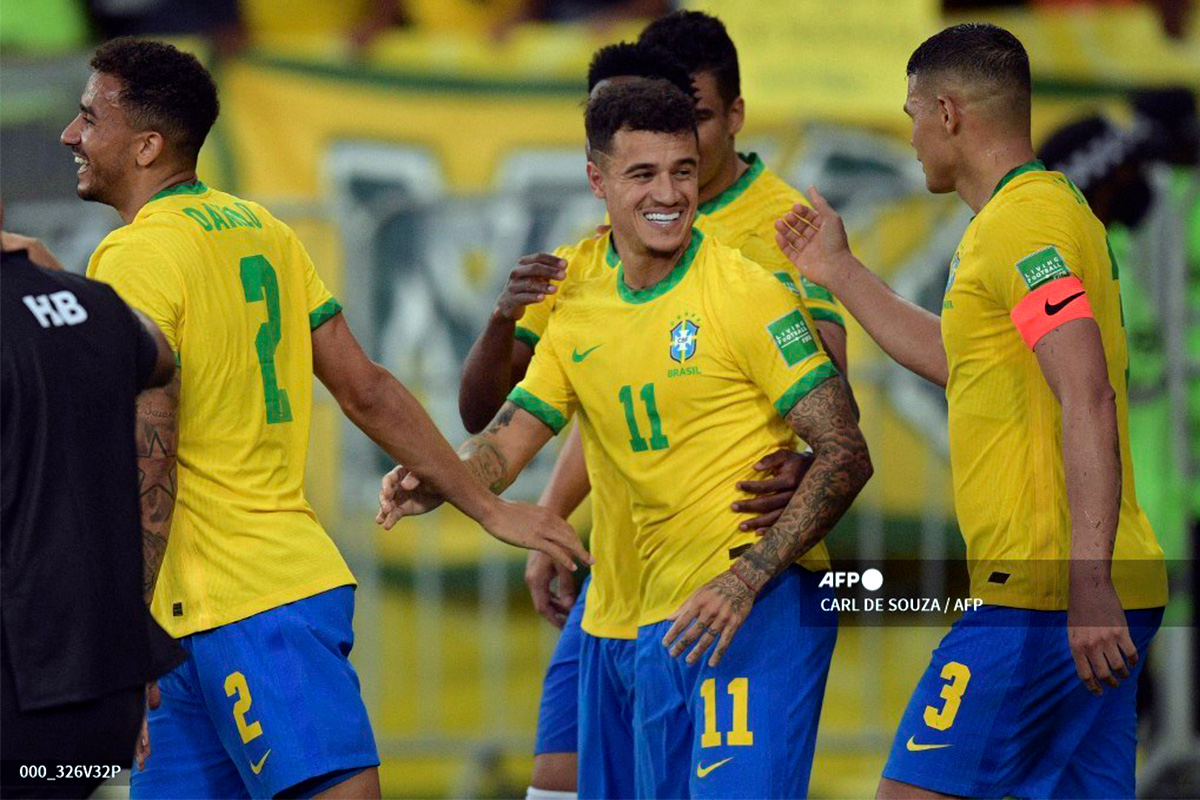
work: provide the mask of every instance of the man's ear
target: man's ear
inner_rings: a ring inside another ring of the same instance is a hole
[[[743,97],[739,96],[731,104],[727,113],[729,126],[731,134],[735,136],[739,134],[745,122],[745,105]]]
[[[137,135],[134,142],[136,163],[141,167],[149,167],[161,156],[165,149],[165,141],[162,135],[155,131],[148,131]]]
[[[603,175],[601,169],[589,155],[587,166],[587,173],[589,185],[595,197],[602,200],[606,199],[606,195],[604,187]]]
[[[937,98],[939,118],[947,134],[952,136],[958,133],[962,123],[962,107],[955,98],[949,95],[938,94]]]

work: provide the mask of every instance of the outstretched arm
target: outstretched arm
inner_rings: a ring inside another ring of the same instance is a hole
[[[339,312],[312,333],[314,372],[337,400],[345,414],[379,446],[440,496],[481,524],[492,535],[506,542],[543,550],[565,564],[571,563],[571,553],[584,560],[588,557],[573,530],[563,520],[536,506],[503,502],[486,489],[497,477],[482,482],[474,479],[483,470],[492,470],[495,465],[485,459],[464,464],[439,432],[423,408],[390,372],[367,358]]]
[[[813,208],[798,205],[776,224],[778,246],[806,278],[830,290],[882,349],[898,363],[943,388],[948,378],[948,369],[937,316],[900,296],[863,265],[850,251],[843,222],[815,187],[809,187]]]
[[[748,616],[757,593],[773,578],[822,540],[844,514],[872,474],[873,469],[866,444],[859,429],[842,382],[830,377],[804,396],[786,416],[789,424],[813,449],[813,462],[777,522],[724,572],[687,600],[674,617],[675,622],[663,642],[676,657],[694,642],[687,661],[694,664],[714,642],[718,643],[708,662],[714,667],[728,648],[734,635]]]

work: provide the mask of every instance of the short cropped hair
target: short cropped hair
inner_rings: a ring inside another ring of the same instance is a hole
[[[585,126],[589,157],[598,152],[607,154],[611,152],[614,137],[620,130],[643,131],[671,134],[690,134],[696,136],[696,119],[694,102],[672,83],[659,79],[641,79],[602,87],[588,102],[585,115]]]
[[[651,22],[641,33],[638,43],[645,46],[661,48],[679,60],[691,75],[707,72],[714,74],[719,94],[727,107],[741,95],[740,74],[737,51],[723,24],[718,18],[699,11],[677,11]]]
[[[914,51],[907,64],[907,75],[950,73],[975,81],[988,81],[1029,94],[1031,90],[1031,75],[1028,55],[1020,41],[1009,31],[989,23],[963,23],[945,29],[929,38]]]
[[[594,55],[588,69],[588,89],[589,95],[601,81],[624,77],[657,78],[669,81],[690,97],[694,97],[694,89],[688,70],[679,60],[661,48],[648,47],[634,43],[623,42],[601,48]]]
[[[195,159],[219,113],[217,89],[211,75],[192,54],[183,52],[170,44],[127,37],[107,41],[97,50],[90,62],[92,70],[116,77],[121,83],[120,102],[131,122],[137,128],[158,130],[184,158]]]

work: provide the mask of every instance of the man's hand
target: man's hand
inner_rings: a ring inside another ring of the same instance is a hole
[[[816,188],[810,186],[808,195],[814,207],[797,204],[781,219],[775,222],[777,245],[789,260],[812,282],[830,289],[843,269],[847,260],[852,258],[843,221]]]
[[[1127,619],[1111,580],[1088,581],[1082,589],[1076,580],[1072,582],[1068,611],[1068,641],[1079,678],[1092,693],[1099,696],[1103,691],[1101,683],[1113,688],[1130,676],[1129,668],[1137,664],[1140,656],[1129,634]]]
[[[140,771],[145,768],[145,764],[151,752],[150,739],[148,729],[148,711],[159,708],[161,704],[161,693],[157,682],[151,682],[146,684],[145,692],[147,709],[144,713],[138,738],[135,747],[135,759]]]
[[[383,477],[379,497],[380,509],[375,519],[376,523],[389,530],[403,517],[421,515],[433,510],[444,502],[444,498],[434,492],[424,489],[419,478],[405,467],[398,465]]]
[[[547,555],[535,549],[529,553],[524,575],[524,579],[529,589],[535,610],[557,628],[562,629],[576,600],[576,590],[574,581],[569,571],[565,570]],[[557,584],[552,588],[556,576]]]
[[[548,294],[556,292],[558,288],[549,281],[564,279],[566,274],[566,261],[546,252],[523,256],[511,272],[508,280],[497,302],[495,314],[515,322],[524,315],[526,306],[539,302]]]
[[[515,503],[493,498],[493,507],[478,521],[490,535],[508,544],[545,553],[560,567],[568,571],[576,571],[576,559],[589,565],[594,562],[569,524],[548,510],[528,503]],[[424,488],[418,476],[399,465],[383,477],[379,496],[380,508],[375,521],[389,531],[402,517],[425,514],[438,507],[445,500],[441,496]]]
[[[572,527],[564,520],[545,508],[527,503],[509,502],[496,498],[496,510],[480,522],[489,534],[503,542],[527,549],[540,551],[551,557],[559,568],[572,572],[577,570],[576,560],[589,565],[594,562]]]
[[[693,594],[670,618],[674,623],[662,641],[663,646],[669,648],[671,657],[678,657],[686,648],[696,643],[686,659],[688,664],[695,664],[715,641],[717,644],[707,664],[712,668],[717,665],[730,645],[733,637],[749,615],[757,593],[730,570],[719,575]]]
[[[29,259],[34,263],[41,267],[53,270],[62,271],[63,267],[46,245],[35,238],[5,231],[0,234],[0,249],[6,252],[23,249],[27,250]]]
[[[790,449],[780,449],[763,458],[752,467],[755,471],[771,473],[771,478],[753,481],[742,481],[737,484],[738,489],[762,496],[754,499],[739,501],[732,504],[732,511],[756,513],[761,515],[741,523],[739,527],[742,531],[767,529],[777,521],[812,463],[814,455],[811,451],[800,453]]]

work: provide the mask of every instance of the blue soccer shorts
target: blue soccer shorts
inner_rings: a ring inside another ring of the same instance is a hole
[[[635,769],[633,724],[635,689],[636,640],[598,637],[583,632],[580,662],[579,705],[578,796],[583,800],[615,798],[631,798],[635,796]]]
[[[180,641],[191,657],[159,681],[162,705],[148,714],[151,753],[144,770],[133,767],[131,798],[270,798],[285,792],[290,796],[312,796],[379,763],[371,726],[361,696],[358,678],[348,658],[353,642],[354,588],[349,586],[331,590],[223,626],[184,637]]]
[[[661,642],[672,623],[665,621],[639,628],[636,659],[635,738],[637,796],[641,798],[795,798],[807,796],[820,712],[837,633],[837,613],[832,608],[833,590],[819,585],[821,575],[793,566],[766,585],[717,668],[707,666],[707,656],[689,667],[683,654],[673,659]]]
[[[578,749],[579,663],[583,633],[581,627],[587,593],[591,579],[590,574],[583,582],[578,596],[561,631],[544,678],[538,716],[534,755],[546,753],[575,753]]]
[[[971,797],[1133,798],[1136,748],[1136,688],[1146,651],[1162,621],[1162,608],[1126,612],[1130,635],[1141,658],[1118,688],[1103,687],[1103,696],[1093,696],[1079,680],[1068,644],[1065,611],[1040,611],[984,605],[963,615],[940,642],[903,715],[883,775],[889,779],[948,794]]]

